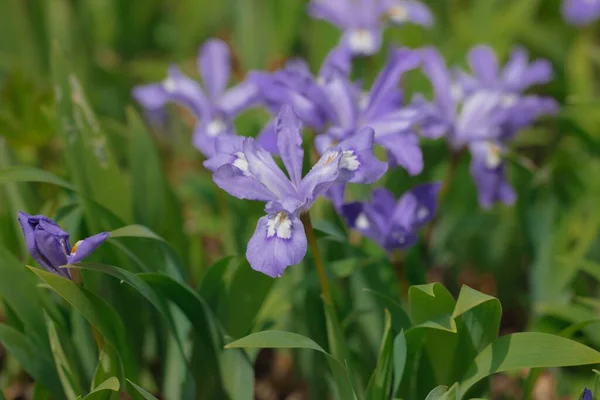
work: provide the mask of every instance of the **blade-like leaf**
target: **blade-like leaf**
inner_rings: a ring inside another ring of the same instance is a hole
[[[406,340],[403,330],[394,338],[393,347],[393,374],[392,397],[395,396],[400,386],[403,377],[406,364],[407,356],[407,347]]]
[[[108,391],[118,392],[120,388],[120,383],[117,377],[110,377],[103,382],[99,385],[91,392],[82,399],[87,400],[98,400],[108,398],[106,393],[101,393]],[[110,392],[108,395],[110,396]]]
[[[79,380],[65,354],[56,329],[55,323],[50,318],[46,316],[46,320],[50,343],[56,367],[65,394],[68,400],[74,399],[77,397],[77,393],[81,393],[81,389],[79,385]]]
[[[131,381],[132,380],[127,379],[127,382],[133,387],[135,391],[141,395],[142,395],[145,400],[159,400],[143,388]]]
[[[393,345],[391,327],[391,317],[387,309],[385,312],[385,318],[384,335],[382,339],[377,365],[366,391],[366,398],[374,400],[388,398],[392,376],[392,355]]]
[[[59,186],[71,190],[75,190],[75,187],[65,180],[50,172],[31,167],[18,166],[20,167],[12,167],[4,169],[0,171],[0,184],[4,183],[19,182],[31,182],[46,183]]]

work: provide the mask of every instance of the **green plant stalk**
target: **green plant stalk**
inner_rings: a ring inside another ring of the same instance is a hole
[[[94,326],[90,324],[90,327],[92,331],[93,336],[97,346],[99,354],[103,351],[105,344],[103,336],[98,331]],[[82,280],[81,270],[78,268],[71,268],[69,272],[70,272],[72,280],[77,286],[84,287],[83,278]]]
[[[311,248],[321,288],[322,294],[326,301],[333,306],[333,299],[327,278],[323,261],[321,257],[315,233],[312,224],[309,212],[305,212],[300,215],[300,219],[303,223],[309,247]]]
[[[408,299],[408,291],[409,285],[406,274],[405,263],[405,256],[404,252],[400,250],[397,250],[389,254],[389,259],[392,267],[396,275],[399,285],[399,289],[401,298],[405,303]]]

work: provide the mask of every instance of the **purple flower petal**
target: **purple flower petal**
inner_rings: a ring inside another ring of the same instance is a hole
[[[379,180],[387,170],[387,164],[377,159],[373,153],[374,133],[373,129],[367,127],[362,129],[356,134],[340,143],[338,147],[342,150],[342,157],[340,163],[340,168],[342,172],[339,176],[347,182],[369,184]]]
[[[536,60],[532,63],[528,65],[528,53],[522,48],[517,48],[512,53],[502,72],[502,80],[507,90],[521,92],[533,85],[547,83],[552,79],[553,71],[551,64],[546,60]]]
[[[501,202],[507,204],[511,204],[515,202],[516,198],[516,194],[506,179],[505,164],[501,157],[502,149],[500,146],[491,142],[480,141],[472,143],[470,147],[472,158],[470,167],[470,171],[476,184],[479,202],[482,207],[489,208],[496,202]]]
[[[465,101],[457,121],[451,144],[455,149],[459,148],[474,140],[480,140],[486,138],[498,138],[501,134],[500,124],[505,120],[507,114],[505,109],[502,105],[502,93],[486,91],[481,90],[468,97]]]
[[[381,46],[382,38],[382,29],[378,24],[374,27],[358,27],[345,30],[342,39],[342,45],[349,49],[349,50],[353,55],[362,56],[369,56],[378,52]]]
[[[261,183],[254,177],[248,174],[247,167],[247,162],[244,166],[245,161],[243,157],[243,153],[240,153],[240,158],[236,159],[234,164],[226,164],[218,168],[213,175],[213,179],[217,186],[224,190],[233,196],[241,199],[245,199],[263,201],[270,201],[276,199],[276,195]]]
[[[271,120],[265,126],[256,139],[258,144],[263,148],[269,152],[274,155],[279,155],[279,150],[277,144],[277,137],[275,129],[275,121]]]
[[[491,47],[482,45],[474,47],[469,53],[468,58],[470,67],[476,76],[485,87],[493,87],[497,82],[499,75],[498,61],[495,52]]]
[[[386,148],[395,162],[404,168],[411,175],[418,175],[423,169],[423,156],[419,144],[419,137],[414,132],[408,131],[401,134],[382,136],[383,137],[376,136],[376,142]]]
[[[214,145],[215,151],[214,155],[203,163],[204,167],[213,172],[214,172],[220,167],[226,164],[233,164],[243,153],[243,143],[246,138],[235,135],[222,135],[217,137]]]
[[[226,43],[217,39],[209,39],[202,47],[198,59],[198,68],[203,81],[210,97],[213,102],[219,98],[226,88],[230,77],[230,52]]]
[[[433,17],[429,8],[424,4],[418,1],[412,0],[390,0],[385,2],[386,6],[386,12],[390,21],[395,24],[401,25],[410,22],[429,27],[433,25]]]
[[[196,125],[193,136],[193,143],[196,148],[202,152],[205,157],[213,157],[216,153],[215,145],[218,137],[227,135],[231,136],[235,135],[231,121],[218,115],[213,114],[212,118],[208,117],[203,119],[198,123]]]
[[[250,81],[245,81],[231,88],[225,92],[217,102],[220,110],[221,110],[229,116],[232,117],[247,109],[257,105],[260,99],[260,92],[258,86],[254,83]]]
[[[337,46],[329,52],[329,53],[322,64],[319,72],[319,76],[324,79],[330,79],[335,74],[340,74],[347,77],[350,73],[352,65],[352,55],[348,48],[344,46]]]
[[[347,27],[350,23],[351,18],[350,16],[352,5],[346,0],[314,0],[309,3],[308,9],[308,13],[314,18],[325,20],[341,28]]]
[[[388,228],[385,222],[385,218],[381,218],[383,214],[376,213],[368,203],[356,202],[345,204],[342,207],[341,212],[347,223],[350,228],[357,231],[362,235],[382,245],[385,238],[384,230]]]
[[[307,249],[307,242],[302,222],[296,217],[287,213],[286,211],[282,210],[276,213],[270,214],[259,219],[256,229],[247,246],[246,256],[252,268],[274,278],[282,276],[285,269],[290,266],[299,263],[305,256]]]
[[[104,232],[92,236],[76,243],[73,247],[68,257],[68,263],[73,264],[78,262],[86,258],[93,252],[110,236],[110,232]]]
[[[358,117],[358,111],[356,95],[357,95],[355,88],[349,79],[339,74],[335,74],[323,85],[324,91],[328,98],[330,103],[335,111],[337,118],[336,125],[343,129],[351,129],[356,125]]]
[[[302,179],[302,168],[304,155],[304,151],[302,147],[302,134],[301,136],[302,123],[288,104],[282,107],[277,119],[276,128],[277,143],[279,152],[293,184],[297,187]]]
[[[600,17],[600,1],[596,0],[564,0],[562,9],[564,17],[569,23],[577,25],[586,25],[594,21]]]
[[[298,189],[298,193],[299,199],[304,200],[309,205],[316,200],[317,197],[325,193],[336,182],[340,175],[340,164],[342,157],[342,150],[338,148],[333,148],[326,151],[301,182]]]
[[[288,196],[295,192],[295,190],[291,183],[274,160],[269,152],[258,146],[252,138],[247,138],[243,144],[243,153],[247,168],[247,173],[254,177],[272,193],[278,198],[283,198]]]
[[[433,48],[422,49],[423,65],[424,71],[432,83],[435,93],[435,100],[440,112],[440,118],[447,120],[453,120],[456,112],[456,102],[452,94],[453,93],[451,77],[443,57]]]

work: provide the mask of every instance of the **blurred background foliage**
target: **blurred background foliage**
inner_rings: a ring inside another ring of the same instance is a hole
[[[307,59],[315,72],[340,35],[336,28],[306,15],[306,0],[116,0],[94,1],[62,0],[0,0],[0,167],[31,166],[50,171],[74,184],[83,196],[43,183],[10,183],[0,187],[0,260],[0,285],[17,297],[30,297],[34,279],[21,266],[28,258],[15,216],[18,210],[54,216],[74,237],[135,223],[143,224],[169,241],[169,246],[142,238],[122,238],[103,248],[96,257],[135,272],[161,271],[201,293],[235,338],[265,327],[289,328],[323,343],[323,315],[320,309],[317,278],[309,267],[294,267],[276,282],[234,264],[229,268],[207,268],[225,255],[241,255],[263,207],[235,200],[218,191],[190,140],[193,118],[174,106],[163,115],[149,115],[151,136],[130,95],[133,85],[162,80],[169,64],[175,63],[196,78],[195,61],[199,45],[209,37],[223,38],[232,47],[236,81],[253,69],[276,69],[293,56]],[[470,46],[485,43],[492,45],[504,61],[514,45],[524,45],[533,56],[550,59],[555,69],[555,79],[539,91],[554,97],[562,104],[561,114],[522,133],[511,150],[510,178],[520,197],[514,207],[497,206],[490,211],[479,209],[466,158],[461,159],[431,237],[408,252],[405,264],[412,284],[441,281],[456,295],[462,283],[500,298],[504,308],[501,332],[528,330],[558,333],[569,325],[597,320],[600,307],[597,295],[600,272],[600,178],[599,52],[596,25],[580,29],[567,25],[560,16],[560,0],[428,0],[437,21],[431,31],[414,26],[387,29],[385,43],[410,47],[437,46],[451,64],[463,65]],[[317,223],[329,244],[326,255],[332,272],[342,279],[345,288],[342,314],[348,327],[360,331],[363,344],[372,350],[367,365],[374,365],[383,326],[381,317],[367,312],[377,300],[361,291],[366,287],[385,293],[394,293],[392,270],[374,244],[350,238],[358,246],[348,247],[345,229],[324,201],[316,211]],[[101,290],[125,321],[128,344],[144,336],[146,345],[134,349],[150,359],[182,366],[174,342],[147,337],[143,323],[158,318],[130,288],[86,271],[86,276]],[[443,142],[424,141],[425,172],[414,178],[397,169],[381,182],[398,195],[416,183],[447,177],[450,156]],[[263,109],[248,111],[235,122],[239,134],[255,136],[269,117]],[[90,358],[94,351],[81,318],[56,309],[80,345],[86,344]],[[1,352],[0,388],[23,381],[15,360]],[[581,390],[583,375],[570,370],[562,373],[558,393],[574,395]],[[168,368],[160,386],[166,398],[181,398],[178,370]],[[385,59],[384,50],[371,62],[358,62],[356,76],[370,83]],[[427,82],[418,71],[403,79],[407,92],[431,92]],[[583,342],[600,349],[599,325],[589,322],[578,334]],[[21,313],[7,299],[0,318],[19,326]],[[320,369],[303,368],[313,390],[318,390]],[[82,374],[91,380],[90,361],[83,359]],[[58,47],[68,60],[52,59]],[[86,137],[80,142],[70,136],[74,131]],[[351,194],[359,198],[367,193],[357,188]],[[153,348],[153,344],[168,343],[169,348]],[[258,381],[261,373],[260,357],[256,366]],[[151,366],[139,374],[155,374]],[[73,84],[74,73],[81,85]],[[292,387],[302,386],[292,379]]]

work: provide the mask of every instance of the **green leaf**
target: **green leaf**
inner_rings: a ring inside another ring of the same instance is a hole
[[[51,184],[62,187],[69,190],[75,190],[75,187],[65,180],[50,172],[32,167],[18,166],[20,167],[12,167],[0,170],[0,184],[4,183],[25,182],[34,182]]]
[[[117,238],[129,237],[134,238],[144,238],[151,239],[167,243],[166,241],[155,233],[146,227],[142,225],[137,225],[128,225],[114,230],[110,232],[110,239]]]
[[[79,383],[79,378],[75,373],[70,363],[65,354],[54,323],[50,318],[46,316],[46,320],[50,343],[56,367],[65,395],[69,400],[77,398],[77,393],[81,393],[81,389]]]
[[[392,327],[395,332],[400,332],[407,329],[411,327],[411,323],[409,318],[401,304],[397,301],[391,297],[371,289],[362,289],[365,291],[371,293],[377,297],[381,304],[382,308],[386,308],[390,313],[392,320]]]
[[[388,311],[385,309],[385,318],[384,333],[381,344],[377,365],[366,390],[366,398],[375,400],[388,398],[389,396],[390,385],[392,380],[392,363],[393,345],[391,327],[391,317]]]
[[[125,221],[131,221],[131,205],[129,193],[129,188],[126,183],[125,176],[119,169],[108,138],[102,130],[87,100],[80,82],[71,69],[70,65],[56,44],[52,49],[52,68],[54,88],[57,127],[61,135],[64,148],[63,155],[71,177],[75,185],[81,193],[87,195],[107,208]]]
[[[85,400],[96,400],[108,398],[105,393],[100,393],[102,392],[109,391],[118,392],[120,388],[120,383],[117,377],[111,377],[106,380],[99,385],[91,392],[82,399]]]
[[[460,385],[460,391],[463,395],[476,383],[482,379],[495,373],[528,368],[544,368],[585,365],[600,363],[600,352],[572,340],[549,334],[533,332],[511,334],[500,338],[489,345],[475,358],[474,362],[465,375]]]
[[[403,330],[394,338],[393,345],[393,374],[392,397],[396,395],[402,381],[406,364],[407,356],[407,347],[406,340]]]
[[[125,367],[127,373],[132,367],[130,354],[124,342],[124,327],[121,319],[114,309],[103,300],[91,292],[84,288],[78,286],[70,280],[37,268],[28,267],[56,292],[84,316],[88,321],[102,336],[106,342],[115,349]]]
[[[98,388],[108,380],[115,376],[123,376],[119,357],[111,346],[103,346],[102,350],[99,352],[97,365],[92,379],[91,392],[96,392]],[[106,393],[104,390],[94,395],[94,400],[106,400],[114,398],[113,393]]]
[[[414,324],[420,324],[437,318],[445,314],[452,315],[455,305],[455,301],[452,296],[444,286],[438,283],[431,283],[433,284],[411,286],[409,290],[410,314]]]
[[[16,358],[23,368],[29,374],[36,380],[53,392],[56,396],[60,398],[64,397],[60,381],[53,363],[51,359],[45,357],[44,353],[40,353],[36,347],[29,338],[17,330],[5,324],[0,324],[0,340],[11,355]]]
[[[130,380],[128,378],[127,381],[140,395],[142,395],[145,400],[159,400],[147,391]]]
[[[438,400],[447,393],[448,389],[448,386],[440,385],[435,388],[429,393],[425,399],[426,400]]]

